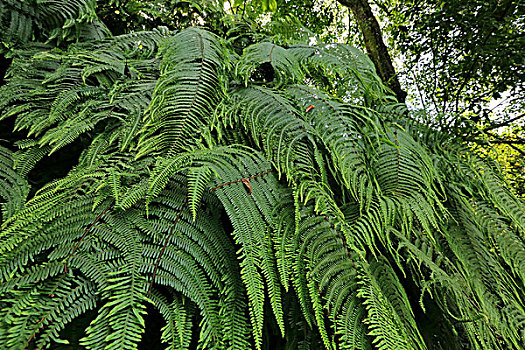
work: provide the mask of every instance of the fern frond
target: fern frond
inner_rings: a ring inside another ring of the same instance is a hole
[[[13,215],[23,207],[29,192],[29,185],[26,180],[14,168],[14,154],[8,149],[0,145],[0,196],[3,200],[0,204],[1,211],[0,222],[1,223]]]
[[[297,59],[287,50],[270,42],[261,42],[250,46],[245,49],[243,54],[236,65],[236,73],[243,79],[246,85],[251,79],[255,79],[254,72],[258,69],[264,67],[264,64],[269,64],[273,70],[275,77],[271,83],[275,83],[275,88],[291,82],[302,82],[304,75]]]
[[[212,33],[196,28],[188,28],[168,39],[162,44],[160,51],[163,56],[163,60],[160,65],[161,75],[156,85],[146,118],[146,123],[141,132],[144,134],[138,146],[139,151],[137,156],[143,155],[164,150],[180,150],[183,144],[192,144],[197,137],[200,128],[209,122],[208,115],[212,113],[222,93],[220,74],[228,64],[223,45],[220,39]]]
[[[165,296],[157,292],[155,292],[148,297],[153,301],[155,305],[161,313],[166,321],[166,325],[163,329],[162,338],[163,342],[169,344],[168,349],[175,350],[188,350],[191,342],[192,315],[188,310],[189,306],[184,305],[184,299],[176,296],[170,303]]]
[[[341,78],[337,82],[342,85],[342,91],[337,92],[344,95],[339,97],[345,98],[356,104],[368,103],[373,100],[385,98],[386,88],[376,74],[374,66],[370,59],[363,52],[349,45],[332,43],[315,46],[310,46],[300,45],[292,46],[290,50],[304,66],[321,69],[324,76],[332,76],[337,75]]]
[[[7,0],[0,4],[0,18],[1,28],[5,35],[6,42],[12,45],[24,43],[30,41],[33,35],[39,36],[43,42],[46,38],[52,38],[56,37],[65,38],[71,34],[76,34],[68,30],[76,24],[84,22],[89,22],[96,18],[95,10],[96,4],[93,0],[75,0],[71,1],[49,0],[38,2],[31,2],[16,0]]]
[[[426,349],[426,346],[417,328],[413,314],[405,292],[403,288],[385,258],[373,261],[369,264],[361,262],[362,271],[359,290],[357,295],[364,300],[364,304],[367,311],[367,315],[364,322],[368,324],[369,334],[374,337],[373,344],[379,349]]]

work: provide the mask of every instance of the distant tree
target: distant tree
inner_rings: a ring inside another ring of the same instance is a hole
[[[407,77],[423,92],[422,98],[426,108],[443,115],[448,115],[452,126],[467,128],[479,121],[483,121],[484,128],[491,128],[520,113],[525,95],[525,38],[523,34],[525,23],[525,8],[521,1],[511,0],[467,1],[445,0],[428,0],[416,2],[391,0],[381,1],[376,2],[386,17],[384,30],[389,33],[390,45],[397,55],[401,55],[406,66]],[[505,99],[504,103],[493,111],[498,99]]]

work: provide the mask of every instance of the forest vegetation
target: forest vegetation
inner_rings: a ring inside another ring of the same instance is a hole
[[[297,1],[293,0],[127,0],[0,0],[0,349],[241,349],[522,349],[525,342],[525,190],[523,137],[524,11],[520,0],[493,1],[424,0],[416,3],[394,0]]]

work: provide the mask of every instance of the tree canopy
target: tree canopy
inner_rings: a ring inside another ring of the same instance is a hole
[[[66,342],[79,349],[465,349],[519,349],[525,341],[525,204],[514,196],[496,164],[473,151],[460,135],[427,125],[410,113],[378,76],[368,55],[350,45],[332,42],[301,42],[302,32],[284,34],[282,15],[270,20],[272,25],[261,28],[256,20],[242,17],[253,6],[276,7],[272,1],[231,2],[238,10],[226,14],[222,3],[166,2],[141,13],[143,2],[113,2],[97,7],[93,0],[14,1],[0,3],[0,23],[6,36],[1,39],[11,62],[0,92],[0,131],[8,130],[0,142],[0,342],[7,349],[59,347]],[[136,26],[119,16],[137,16]],[[209,12],[208,22],[199,23]]]
[[[382,7],[390,20],[385,30],[391,33],[392,46],[402,52],[406,52],[407,66],[412,69],[421,88],[429,92],[426,103],[439,112],[461,115],[462,112],[470,112],[470,117],[488,117],[490,113],[488,103],[493,99],[498,99],[511,88],[510,102],[522,103],[523,92],[525,78],[523,69],[525,52],[523,29],[525,14],[522,4],[518,1],[473,1],[465,2],[450,0],[432,0],[415,3],[399,1],[384,1]]]

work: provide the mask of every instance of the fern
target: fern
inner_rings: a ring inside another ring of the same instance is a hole
[[[14,155],[10,150],[4,147],[0,146],[0,196],[3,200],[1,203],[1,222],[14,214],[24,206],[29,190],[29,186],[27,182],[14,168]]]
[[[9,1],[0,5],[1,23],[21,29],[6,85],[0,87],[0,126],[12,124],[16,133],[0,149],[0,192],[2,215],[0,238],[0,340],[6,349],[43,348],[69,341],[87,349],[136,349],[150,329],[146,320],[156,316],[163,321],[160,340],[168,349],[267,349],[422,349],[439,347],[493,349],[519,348],[525,341],[525,305],[523,301],[525,250],[524,204],[510,193],[494,165],[480,159],[452,136],[409,118],[405,108],[395,104],[364,53],[343,44],[278,46],[237,21],[229,32],[251,41],[240,48],[236,37],[228,40],[202,28],[191,27],[173,32],[164,28],[113,36],[92,16],[92,2],[71,1],[58,13],[59,0],[41,3]],[[68,150],[79,149],[81,155],[63,166],[64,173],[44,181],[34,181],[46,163],[55,165]],[[77,342],[66,334],[83,318],[90,320]],[[27,41],[36,26],[42,26],[47,44]],[[76,27],[82,40],[71,44],[71,29]]]
[[[144,135],[139,144],[138,156],[164,150],[165,145],[174,150],[180,149],[182,142],[186,143],[195,137],[195,132],[206,123],[206,115],[211,113],[220,96],[221,89],[220,74],[228,66],[227,57],[220,39],[208,32],[195,28],[189,28],[166,40],[161,47],[163,58],[160,69],[161,73],[153,94],[153,98],[149,110],[147,121],[142,131]]]
[[[36,1],[7,0],[0,4],[0,27],[5,34],[5,43],[7,47],[11,46],[18,45],[31,41],[33,35],[40,36],[40,39],[51,38],[57,38],[60,40],[70,37],[74,38],[78,27],[90,27],[100,35],[104,30],[96,17],[95,11],[96,3],[91,0],[76,0],[67,2],[54,0]]]
[[[304,79],[304,75],[297,60],[294,55],[285,49],[270,42],[262,42],[250,46],[244,50],[243,55],[237,64],[236,71],[239,76],[244,78],[246,85],[250,78],[254,79],[253,74],[260,66],[268,62],[271,66],[275,75],[274,83],[278,86],[291,82],[299,82]]]

